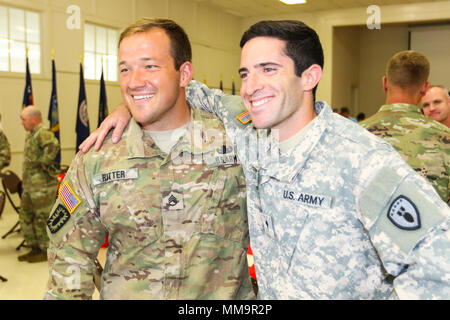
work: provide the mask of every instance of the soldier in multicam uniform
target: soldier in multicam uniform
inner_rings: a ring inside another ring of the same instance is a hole
[[[11,157],[10,145],[2,129],[0,129],[0,172],[3,168],[7,167],[10,163]],[[1,120],[1,114],[0,116],[0,122]]]
[[[18,257],[19,261],[36,262],[45,261],[47,258],[48,238],[46,230],[46,223],[48,216],[56,197],[57,189],[57,184],[56,171],[57,165],[54,160],[59,150],[59,142],[51,131],[43,127],[41,112],[34,106],[28,106],[22,110],[21,115],[22,124],[27,132],[24,150],[23,173],[22,185],[23,189],[21,200],[21,206],[19,214],[20,224],[26,244],[32,249],[29,252]]]
[[[246,212],[246,190],[242,167],[238,162],[231,142],[226,139],[223,123],[210,113],[190,108],[186,101],[185,88],[192,77],[191,52],[189,41],[184,31],[172,21],[161,19],[142,19],[124,31],[119,39],[120,80],[123,97],[131,107],[134,118],[127,127],[124,140],[114,145],[109,136],[100,152],[78,153],[67,173],[48,222],[50,241],[49,258],[50,276],[46,298],[90,299],[94,290],[93,275],[95,271],[94,260],[108,232],[109,247],[102,277],[100,299],[255,299],[246,261],[246,251],[249,245],[249,236]]]
[[[250,236],[259,288],[258,297],[264,299],[450,299],[450,214],[448,206],[441,199],[429,182],[415,172],[388,143],[371,134],[360,126],[335,114],[325,102],[314,102],[314,91],[322,75],[323,53],[317,34],[300,21],[261,21],[250,27],[241,40],[242,51],[240,72],[242,79],[241,97],[248,111],[243,107],[238,97],[228,96],[217,90],[211,90],[201,83],[193,82],[187,89],[189,102],[215,113],[222,120],[242,162],[246,179]],[[124,119],[128,119],[125,108],[121,107],[81,148],[87,149],[111,127],[116,126],[114,135],[119,136]]]
[[[450,203],[449,183],[450,167],[450,129],[444,125],[428,118],[421,113],[419,103],[421,98],[427,90],[429,84],[428,79],[430,67],[427,57],[413,50],[397,52],[387,63],[386,74],[383,78],[383,89],[386,94],[386,104],[381,107],[377,113],[360,123],[363,127],[392,145],[402,156],[405,161],[417,172],[429,180],[444,201]]]

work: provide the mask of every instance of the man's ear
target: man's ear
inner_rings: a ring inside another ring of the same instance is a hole
[[[427,81],[421,88],[420,92],[420,96],[423,97],[426,93],[429,88],[430,84],[431,83]]]
[[[315,64],[313,64],[303,72],[301,77],[302,81],[302,86],[305,92],[306,91],[311,91],[316,87],[320,80],[322,75],[322,69],[319,65]]]
[[[191,63],[187,61],[188,62],[184,62],[180,67],[180,87],[187,87],[192,78],[193,74],[193,68]]]
[[[388,90],[387,85],[387,80],[386,76],[383,76],[382,79],[382,85],[384,93],[387,93]]]

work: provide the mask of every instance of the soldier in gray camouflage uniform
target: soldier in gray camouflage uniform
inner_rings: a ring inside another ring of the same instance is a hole
[[[21,115],[22,124],[27,132],[24,149],[23,176],[22,182],[23,190],[21,198],[21,206],[19,214],[21,229],[23,233],[26,244],[32,248],[29,252],[18,257],[19,261],[36,262],[46,261],[47,257],[46,253],[48,246],[48,237],[46,231],[46,223],[48,216],[56,197],[57,189],[56,169],[57,165],[54,160],[59,150],[59,142],[51,131],[43,127],[41,112],[34,106],[28,106],[22,110]]]
[[[430,184],[413,170],[389,144],[373,135],[358,125],[335,114],[325,102],[314,102],[314,91],[322,75],[323,53],[317,34],[300,21],[262,21],[250,27],[241,40],[242,51],[240,72],[242,79],[241,97],[249,113],[245,109],[238,97],[224,95],[220,90],[212,90],[195,81],[187,88],[188,98],[193,104],[216,114],[224,123],[227,132],[237,149],[238,157],[243,164],[247,187],[247,197],[251,244],[261,299],[450,299],[450,210]],[[128,118],[122,107],[118,116],[121,120],[111,117],[100,131],[106,130]],[[97,132],[82,148],[90,146],[103,133]],[[120,134],[121,128],[116,126],[115,134]]]
[[[109,135],[100,152],[78,153],[65,178],[48,222],[48,231],[51,242],[49,253],[50,276],[46,295],[46,299],[90,299],[94,290],[93,276],[95,272],[94,260],[108,232],[109,246],[103,277],[100,299],[255,299],[246,260],[249,237],[246,209],[246,190],[242,168],[236,157],[234,148],[226,138],[224,124],[211,114],[190,108],[186,102],[185,89],[192,76],[191,53],[188,37],[173,21],[160,19],[144,19],[124,30],[119,41],[119,49],[122,95],[131,107],[134,118],[128,126],[123,141],[113,145]]]
[[[377,113],[360,123],[363,127],[391,144],[402,156],[405,161],[417,172],[429,180],[444,201],[450,203],[449,183],[450,167],[450,129],[438,122],[428,118],[421,113],[419,103],[421,98],[427,90],[429,85],[427,81],[430,67],[427,58],[423,55],[414,51],[401,51],[393,56],[387,64],[386,74],[383,78],[383,88],[386,93],[386,104],[381,107]]]

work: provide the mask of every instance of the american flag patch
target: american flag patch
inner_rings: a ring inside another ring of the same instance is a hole
[[[81,202],[82,201],[78,198],[69,185],[67,181],[66,181],[59,190],[59,195],[63,201],[70,213],[72,213]]]
[[[251,119],[251,117],[248,111],[246,111],[242,113],[235,117],[242,123],[243,124],[244,124],[248,123]]]

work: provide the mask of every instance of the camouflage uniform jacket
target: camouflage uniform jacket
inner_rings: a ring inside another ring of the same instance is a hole
[[[311,123],[301,142],[286,156],[280,154],[275,133],[256,129],[249,123],[243,124],[235,118],[244,110],[239,97],[227,96],[217,90],[210,90],[201,83],[194,82],[187,88],[188,100],[192,103],[214,112],[224,122],[227,132],[235,145],[244,170],[246,181],[250,237],[259,289],[258,297],[264,299],[381,299],[394,298],[417,299],[450,299],[450,210],[427,181],[408,166],[391,145],[371,134],[357,124],[333,113],[325,102],[316,102],[315,107],[316,117]]]
[[[2,130],[0,130],[0,170],[1,170],[9,165],[10,163],[11,156],[10,145],[6,137],[6,136]]]
[[[91,151],[84,156],[80,151],[74,160],[60,189],[70,185],[69,195],[75,202],[67,207],[61,195],[57,199],[48,222],[50,242],[49,254],[50,276],[46,298],[58,298],[83,299],[91,298],[93,291],[94,258],[105,239],[105,233],[109,233],[109,244],[105,268],[102,274],[101,299],[255,299],[250,280],[246,256],[249,240],[248,225],[246,211],[246,189],[242,168],[228,139],[224,139],[225,131],[222,123],[213,115],[193,108],[186,135],[181,137],[168,155],[162,152],[134,120],[130,122],[120,143],[112,144],[110,134],[99,152]]]
[[[56,165],[54,161],[60,147],[58,141],[52,132],[39,124],[36,128],[26,134],[24,150],[23,173],[23,185],[25,189],[34,188],[39,189],[43,187],[52,186],[56,187],[57,183],[56,176],[52,173]]]
[[[450,172],[450,129],[444,125],[438,122],[425,117],[421,112],[419,107],[414,105],[397,103],[399,104],[383,105],[377,113],[369,118],[360,123],[364,127],[372,133],[378,136],[392,145],[402,156],[407,163],[416,171],[430,181],[444,201],[450,204],[450,182],[449,178]]]

